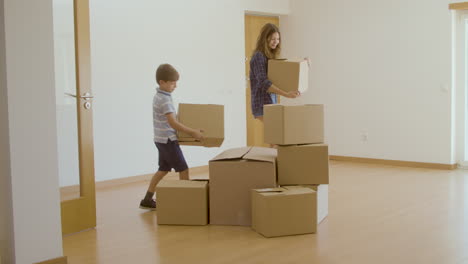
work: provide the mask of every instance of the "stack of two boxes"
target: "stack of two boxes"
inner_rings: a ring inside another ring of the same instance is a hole
[[[312,233],[316,233],[318,224],[328,215],[328,189],[329,177],[328,146],[324,143],[324,124],[323,105],[303,105],[297,106],[269,105],[264,107],[265,142],[277,145],[277,168],[279,188],[257,189],[252,191],[252,228],[261,234],[267,237]]]

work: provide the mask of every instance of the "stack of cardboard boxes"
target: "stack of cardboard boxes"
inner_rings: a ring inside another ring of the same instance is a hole
[[[323,105],[303,105],[299,106],[269,105],[264,107],[265,143],[276,144],[278,148],[247,147],[228,149],[209,161],[209,181],[188,181],[162,180],[156,188],[158,224],[197,225],[213,224],[218,225],[234,225],[251,226],[256,231],[266,237],[315,233],[318,225],[328,214],[328,146],[324,144],[324,120]],[[224,112],[222,106],[212,105],[194,105],[180,104],[179,109],[179,121],[192,127],[204,129],[206,138],[204,142],[196,142],[185,135],[179,135],[180,142],[187,145],[220,146],[224,138]],[[283,61],[269,61],[269,77],[272,81],[282,83],[279,87],[284,87],[289,84],[288,89],[304,91],[307,89],[307,72],[304,73],[304,61]],[[275,72],[273,77],[270,72]]]
[[[252,228],[261,234],[267,237],[313,233],[317,231],[317,225],[328,215],[328,146],[323,143],[323,105],[303,105],[297,106],[269,105],[264,107],[265,142],[277,145],[277,168],[279,188],[261,189],[252,190],[252,207],[253,213]]]
[[[324,144],[324,112],[323,105],[302,105],[296,106],[274,105],[264,106],[264,120],[265,142],[276,145],[278,150],[277,163],[278,183],[280,187],[271,189],[258,189],[252,191],[252,207],[253,213],[252,228],[267,237],[311,233],[315,233],[318,225],[328,214],[328,185],[329,181],[328,146]],[[286,91],[296,91],[305,92],[308,88],[308,68],[306,60],[268,60],[268,77],[274,85]]]

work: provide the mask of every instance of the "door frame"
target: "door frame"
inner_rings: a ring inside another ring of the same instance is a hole
[[[89,0],[74,0],[74,24],[75,46],[76,82],[76,94],[78,138],[78,150],[80,185],[80,197],[75,199],[65,200],[61,202],[61,212],[62,234],[68,234],[96,227],[96,201],[95,186],[94,163],[93,121],[92,104],[92,96],[84,96],[92,94],[91,87],[91,69],[90,36]]]

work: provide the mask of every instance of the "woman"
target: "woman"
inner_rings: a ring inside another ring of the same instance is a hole
[[[251,102],[252,112],[255,118],[263,122],[263,106],[267,104],[277,104],[277,94],[288,98],[295,98],[300,96],[300,91],[294,91],[286,92],[273,85],[272,83],[267,77],[268,59],[278,59],[281,50],[280,43],[280,33],[278,29],[274,24],[269,23],[264,25],[257,40],[257,44],[250,62],[250,73],[251,95]]]

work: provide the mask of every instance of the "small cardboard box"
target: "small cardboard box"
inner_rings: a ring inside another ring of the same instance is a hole
[[[156,186],[157,214],[157,224],[182,225],[208,225],[208,181],[173,180],[163,180]]]
[[[299,185],[297,186],[309,188],[317,192],[317,224],[320,224],[328,215],[328,197],[329,185],[327,184],[322,184],[318,185]],[[283,187],[289,187],[287,186],[280,186]]]
[[[276,149],[257,147],[245,147],[227,150],[209,161],[210,187],[209,191],[210,203],[210,223],[217,225],[236,225],[251,226],[251,190],[259,188],[269,188],[276,187]]]
[[[329,184],[329,164],[328,145],[324,144],[310,144],[308,145],[300,145],[278,146],[278,155],[277,159],[278,167],[278,184],[282,185],[325,184]]]
[[[288,106],[276,104],[274,105],[264,105],[264,139],[266,143],[281,145],[299,144],[324,143],[324,114],[323,105],[315,104],[317,105],[311,104],[295,106]]]
[[[194,129],[202,129],[204,138],[202,141],[197,141],[189,135],[183,132],[178,133],[179,145],[186,145],[210,147],[217,147],[221,146],[224,140],[224,105],[204,104],[184,104],[180,103],[178,107],[178,121],[184,125]]]
[[[251,191],[252,197],[252,228],[259,233],[266,237],[272,237],[312,233],[316,233],[317,227],[317,196],[315,191],[309,188],[297,186],[286,186],[286,187],[267,189],[257,189]]]
[[[301,93],[305,92],[308,88],[308,68],[307,61],[303,60],[275,60],[273,59],[268,61],[268,79],[276,86],[280,89],[287,92],[294,91],[300,91]]]

